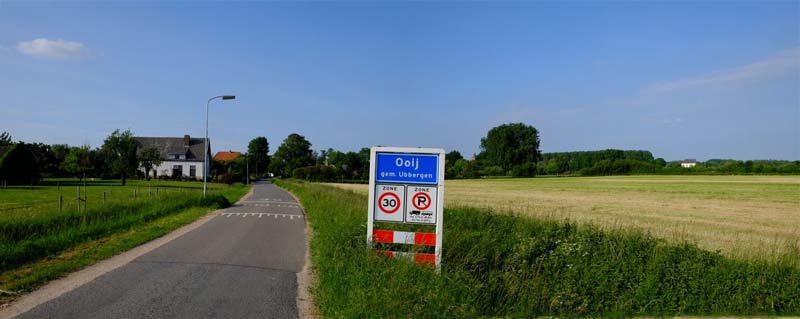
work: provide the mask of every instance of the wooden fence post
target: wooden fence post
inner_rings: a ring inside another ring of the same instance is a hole
[[[59,195],[59,211],[62,211],[63,205],[63,196],[61,195]]]
[[[102,194],[102,203],[105,204],[106,202],[106,194],[105,190]]]

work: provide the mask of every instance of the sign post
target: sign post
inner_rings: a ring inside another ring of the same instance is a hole
[[[389,251],[380,252],[390,256],[410,256],[417,264],[432,264],[440,270],[442,243],[443,219],[444,175],[445,154],[443,149],[384,147],[372,147],[370,155],[370,167],[367,242],[369,247],[374,243],[384,243],[435,246],[434,254],[413,253]],[[435,233],[409,232],[374,229],[374,222],[381,222],[428,225],[435,226]]]

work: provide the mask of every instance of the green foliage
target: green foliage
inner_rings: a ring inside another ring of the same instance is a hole
[[[269,151],[269,144],[266,137],[256,137],[249,142],[248,147],[248,158],[250,161],[253,168],[254,175],[259,176],[265,176],[269,167],[270,162]]]
[[[537,168],[535,163],[529,163],[525,163],[518,165],[513,168],[511,173],[512,177],[534,177],[536,174]]]
[[[9,146],[12,144],[12,140],[10,135],[8,132],[2,131],[4,132],[0,133],[0,146]]]
[[[125,185],[127,177],[134,174],[138,166],[136,153],[137,149],[137,145],[132,132],[129,130],[122,132],[118,129],[105,139],[102,147],[102,151],[112,172],[121,177],[122,185]]]
[[[486,137],[481,139],[481,152],[480,156],[489,166],[499,166],[505,170],[510,170],[515,166],[528,162],[537,162],[540,156],[539,145],[540,143],[537,129],[531,126],[521,123],[516,123],[512,124],[504,124],[497,127],[493,128],[488,132]]]
[[[488,176],[505,176],[506,172],[502,167],[498,166],[490,166],[483,169],[483,175]]]
[[[39,180],[40,176],[39,169],[37,165],[36,160],[28,145],[24,143],[20,142],[10,146],[3,154],[0,154],[0,181],[4,181],[9,185],[28,185]]]
[[[717,253],[700,250],[693,244],[672,245],[636,231],[602,231],[596,228],[568,223],[520,218],[473,209],[446,209],[441,275],[429,267],[416,266],[404,260],[387,259],[368,252],[366,245],[366,196],[325,186],[278,180],[279,185],[290,190],[301,199],[314,232],[310,245],[311,255],[317,281],[312,289],[317,306],[323,317],[442,318],[508,317],[517,318],[549,316],[568,317],[628,317],[633,316],[730,315],[799,315],[800,309],[800,270],[780,263],[747,262],[725,258]]]
[[[293,132],[286,138],[276,151],[270,165],[270,171],[280,176],[292,176],[294,169],[313,165],[315,162],[315,158],[311,149],[311,143],[302,136]]]
[[[153,148],[147,148],[142,151],[140,155],[138,160],[140,165],[145,171],[146,180],[150,178],[150,173],[153,169],[161,164],[161,157],[160,153],[157,149]]]
[[[472,178],[476,178],[480,177],[479,170],[477,165],[477,161],[473,160],[472,161],[468,161],[464,159],[456,160],[452,167],[450,168],[446,174],[448,174],[453,178],[463,179]]]
[[[77,177],[82,180],[90,169],[91,165],[89,146],[85,145],[86,146],[72,148],[62,164],[62,169],[73,177]]]

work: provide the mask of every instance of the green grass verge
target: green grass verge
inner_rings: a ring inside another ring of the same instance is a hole
[[[726,258],[717,253],[702,250],[691,244],[670,244],[640,232],[623,230],[604,231],[588,226],[494,214],[476,209],[445,209],[442,271],[439,275],[430,267],[416,266],[407,261],[387,259],[366,250],[366,196],[328,186],[294,181],[276,181],[278,185],[297,195],[304,206],[314,233],[310,246],[316,281],[312,289],[318,309],[323,316],[340,318],[373,317],[394,317],[437,318],[493,316],[521,317],[550,316],[775,315],[800,315],[800,270],[792,266],[795,261],[775,262],[748,262]]]
[[[0,290],[16,293],[2,296],[6,301],[19,293],[29,291],[45,282],[117,254],[163,235],[204,215],[213,210],[231,204],[246,194],[250,187],[241,185],[220,190],[206,199],[194,194],[189,194],[182,196],[166,196],[161,200],[144,202],[134,205],[110,205],[80,214],[71,213],[65,214],[39,215],[33,221],[20,219],[12,221],[0,219],[0,264],[2,268],[0,274]]]

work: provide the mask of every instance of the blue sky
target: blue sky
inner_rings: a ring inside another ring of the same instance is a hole
[[[252,137],[267,136],[273,151],[290,132],[306,135],[316,149],[354,150],[371,145],[439,147],[469,155],[479,151],[479,141],[491,127],[510,122],[523,122],[539,128],[544,152],[614,148],[651,150],[655,156],[673,160],[687,158],[800,159],[800,4],[795,1],[763,3],[636,3],[624,2],[561,3],[33,3],[0,1],[0,131],[8,131],[16,141],[100,145],[110,131],[129,128],[140,136],[203,136],[206,99],[217,94],[237,94],[237,100],[212,103],[210,129],[213,150],[243,150]]]

